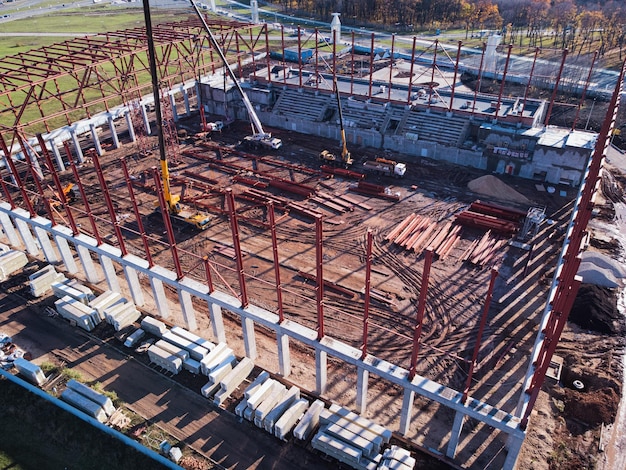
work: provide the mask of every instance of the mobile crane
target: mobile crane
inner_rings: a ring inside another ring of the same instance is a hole
[[[203,16],[194,0],[189,0],[197,14],[205,30],[209,36],[211,43],[218,54],[242,98],[245,107],[248,113],[251,123],[252,131],[252,135],[247,136],[242,140],[242,145],[253,148],[265,148],[275,150],[279,149],[282,145],[281,139],[272,137],[271,133],[266,133],[256,112],[248,97],[242,88],[232,69],[227,61],[225,56],[215,37],[211,31]]]
[[[161,176],[163,193],[169,214],[173,219],[182,221],[187,224],[189,224],[200,230],[204,230],[208,228],[211,219],[209,215],[191,209],[182,205],[180,201],[180,195],[172,195],[170,184],[169,168],[167,159],[165,137],[164,137],[159,88],[159,83],[156,62],[156,56],[153,38],[150,12],[150,8],[148,0],[143,0],[143,7],[146,26],[146,30],[148,45],[149,63],[152,82],[159,145],[160,157]],[[159,210],[161,205],[157,203]]]
[[[336,97],[338,109],[341,133],[341,139],[342,145],[341,154],[337,155],[328,150],[322,150],[319,155],[320,160],[328,164],[337,166],[344,165],[346,168],[353,164],[353,160],[350,153],[347,148],[347,145],[340,97],[336,77],[333,82],[334,86],[334,92]]]

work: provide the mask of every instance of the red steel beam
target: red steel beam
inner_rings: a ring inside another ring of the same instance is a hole
[[[415,377],[420,344],[420,340],[425,310],[429,279],[429,275],[433,257],[433,251],[427,248],[425,256],[423,272],[417,311],[416,324],[414,329],[412,353],[408,379],[411,380]]]
[[[502,101],[502,95],[503,95],[506,78],[507,73],[510,62],[510,58],[513,45],[509,43],[507,54],[505,65],[501,82],[499,91],[497,104],[495,114],[495,119],[498,118],[500,106]]]
[[[598,52],[599,51],[595,51],[585,84],[577,109],[573,124],[571,130],[575,130],[579,115],[581,109],[584,103],[590,82],[597,56]]]
[[[233,246],[235,253],[238,277],[240,286],[240,293],[242,304],[242,308],[246,308],[249,304],[245,280],[242,254],[239,233],[234,197],[232,190],[232,188],[227,188],[225,192],[228,205],[230,223],[233,242]]]
[[[20,177],[12,157],[1,134],[0,135],[0,148],[5,156],[4,160],[8,165],[11,173],[15,181],[22,196],[24,203],[26,206],[31,217],[35,217],[36,213],[33,207],[24,185]]]
[[[462,41],[458,41],[458,45],[456,58],[454,70],[454,75],[451,87],[451,91],[450,102],[448,110],[452,111],[453,107],[453,103],[455,94],[455,90],[458,72],[458,65],[460,60],[460,56],[462,47]]]
[[[415,60],[415,56],[416,44],[417,39],[414,35],[413,39],[411,57],[410,70],[409,74],[410,78],[409,79],[407,99],[407,104],[411,104],[412,101],[411,96],[413,80],[413,73]]]
[[[551,114],[555,100],[556,100],[558,88],[560,83],[561,78],[564,68],[566,58],[568,53],[568,49],[564,49],[562,55],[562,59],[558,74],[557,75],[553,91],[547,113],[546,112],[546,117],[544,121],[544,125],[548,126]]]

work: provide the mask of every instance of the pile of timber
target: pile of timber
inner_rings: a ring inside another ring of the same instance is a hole
[[[399,194],[395,194],[390,191],[388,187],[383,186],[363,181],[359,181],[356,186],[350,186],[349,190],[355,192],[371,196],[397,201],[401,200]]]
[[[465,251],[461,258],[461,262],[466,261],[474,265],[482,267],[491,262],[500,250],[507,242],[507,240],[492,236],[491,231],[487,231],[480,240],[474,240]]]
[[[419,254],[426,249],[430,249],[441,259],[445,259],[456,245],[460,239],[461,233],[461,226],[454,224],[450,221],[444,224],[438,224],[428,217],[422,216],[412,213],[397,225],[385,238],[385,240],[400,246],[407,250],[411,250]]]
[[[527,213],[519,210],[479,201],[474,201],[467,210],[462,212],[456,216],[456,222],[462,225],[477,228],[488,230],[507,235],[512,235],[518,231]]]

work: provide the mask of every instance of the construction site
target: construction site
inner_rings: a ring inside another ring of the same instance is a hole
[[[623,69],[601,91],[592,63],[569,74],[566,53],[555,63],[528,60],[522,69],[495,43],[469,55],[459,46],[450,53],[438,44],[380,47],[374,34],[370,42],[340,41],[337,22],[325,33],[204,17],[195,6],[184,21],[151,25],[148,13],[145,27],[79,38],[6,58],[0,66],[0,153],[3,159],[0,216],[3,243],[80,281],[99,294],[110,290],[133,302],[139,314],[188,331],[215,344],[227,344],[239,362],[245,360],[312,397],[347,409],[392,432],[399,446],[453,468],[546,468],[560,436],[575,434],[580,456],[611,434],[604,429],[615,419],[622,378],[621,339],[566,324],[583,278],[578,275],[583,250],[609,246],[616,257],[620,250],[606,233],[595,242],[590,222],[619,191],[599,190],[622,91]],[[596,133],[582,128],[585,95],[595,95],[608,111]],[[577,416],[572,426],[558,424],[558,403],[577,401],[601,422]],[[574,118],[564,127],[548,125],[563,108]],[[119,329],[103,323],[89,331],[102,339]],[[377,468],[348,460],[312,445],[316,452],[326,453],[353,468]],[[580,100],[565,105],[557,99],[558,87]],[[495,94],[480,91],[481,80],[502,84]],[[204,448],[199,433],[193,445],[214,460],[219,451]],[[343,441],[333,447],[349,454],[357,444]],[[529,93],[551,83],[544,100]],[[195,392],[205,375],[184,381]],[[236,403],[221,401],[225,413],[235,412]],[[268,455],[258,468],[274,468]],[[224,467],[233,468],[230,458],[221,456]],[[105,387],[115,388],[115,380],[104,378]],[[566,388],[556,400],[551,389]]]

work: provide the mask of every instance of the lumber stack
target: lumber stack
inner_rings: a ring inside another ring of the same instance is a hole
[[[409,215],[393,228],[385,238],[386,241],[390,242],[419,254],[426,249],[430,249],[442,259],[445,259],[456,245],[460,239],[461,227],[449,221],[444,224],[438,224],[428,217],[418,215],[414,213]]]
[[[481,238],[473,241],[461,257],[461,261],[466,261],[477,266],[482,267],[491,262],[498,253],[501,248],[507,243],[507,240],[492,236],[491,231],[487,231]]]

